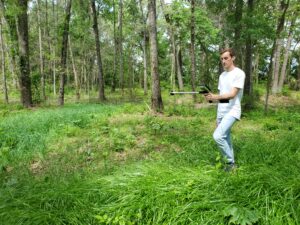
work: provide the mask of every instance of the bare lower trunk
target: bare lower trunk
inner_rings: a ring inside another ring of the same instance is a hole
[[[183,84],[183,80],[182,76],[183,78],[182,61],[182,57],[180,44],[177,48],[177,58],[176,56],[177,62],[177,76],[179,89],[181,92],[184,88]]]
[[[54,43],[52,43],[52,49],[51,53],[53,57],[51,64],[52,68],[53,84],[53,93],[55,97],[56,95],[56,50],[55,48],[56,38],[53,39]],[[52,0],[52,15],[54,19],[53,18],[54,24],[54,25],[55,30],[57,26],[57,22],[55,10],[55,3],[54,1],[56,0]]]
[[[46,100],[45,83],[44,65],[43,49],[42,42],[42,34],[41,21],[40,17],[41,13],[40,4],[40,0],[37,0],[37,9],[38,9],[37,13],[38,25],[39,43],[39,53],[40,69],[41,83],[41,87],[42,99],[45,100]]]
[[[175,82],[177,75],[177,55],[175,38],[174,29],[170,18],[166,12],[165,8],[165,4],[164,0],[160,0],[163,13],[167,23],[168,23],[168,32],[170,39],[170,43],[171,55],[170,53],[171,69],[170,79],[171,81],[172,89],[175,89]]]
[[[69,47],[70,55],[72,66],[74,77],[75,85],[76,99],[77,101],[80,100],[80,88],[78,75],[74,59],[71,43],[71,40],[69,36]]]
[[[245,71],[246,76],[245,81],[245,95],[248,97],[244,100],[246,100],[245,108],[247,109],[251,109],[253,106],[253,82],[252,63],[252,57],[253,49],[252,38],[251,33],[248,33],[246,37],[246,42]],[[248,0],[248,6],[247,15],[248,19],[252,21],[252,16],[254,5],[254,0]],[[248,24],[248,28],[250,29],[252,28],[252,24]]]
[[[17,20],[18,37],[19,47],[19,54],[20,76],[21,99],[21,101],[23,106],[26,107],[30,107],[32,106],[32,102],[31,81],[30,77],[29,54],[29,48],[28,29],[28,25],[27,4],[27,0],[19,0],[18,3],[21,11],[18,15]]]
[[[272,90],[272,94],[278,93],[278,87],[279,77],[279,73],[281,61],[281,51],[283,43],[283,40],[281,39],[277,39],[276,41],[275,50],[274,61],[273,66],[274,64],[273,70],[274,72],[273,77]]]
[[[191,34],[191,46],[190,50],[191,58],[191,81],[192,91],[195,91],[196,87],[196,64],[195,47],[195,12],[194,14],[195,8],[195,0],[191,0],[191,30],[190,28]],[[196,95],[193,95],[194,103],[196,100]]]
[[[114,92],[116,88],[116,83],[117,63],[117,44],[116,27],[116,13],[115,0],[113,0],[113,27],[114,43],[114,50],[113,67],[113,71],[111,87],[111,91]]]
[[[64,104],[64,89],[66,76],[67,64],[67,51],[68,45],[69,27],[69,23],[71,14],[71,10],[72,0],[69,0],[66,9],[66,16],[64,22],[63,36],[61,53],[60,78],[59,100],[59,105],[63,106]]]
[[[95,0],[91,0],[91,5],[93,17],[93,28],[95,36],[96,52],[97,61],[98,69],[99,88],[99,99],[100,101],[104,101],[105,100],[104,89],[104,80],[102,64],[100,47],[99,34],[98,25],[97,14],[95,4]]]
[[[120,82],[120,86],[123,92],[124,88],[124,76],[123,53],[123,0],[119,0],[119,6],[118,23],[118,34],[119,52],[119,66]]]
[[[275,39],[273,43],[271,55],[271,60],[270,60],[268,76],[266,91],[267,91],[265,101],[265,110],[264,108],[265,113],[268,113],[268,105],[270,90],[272,82],[273,67],[272,64],[274,59],[273,58],[276,46],[276,41],[279,37],[284,27],[285,18],[287,10],[289,6],[289,0],[288,0],[286,4],[284,0],[281,0],[281,4],[280,2],[281,7],[280,9],[282,12],[281,16],[278,19],[277,24],[276,35]]]
[[[151,65],[152,87],[152,93],[151,102],[152,110],[156,112],[162,112],[163,110],[163,103],[161,95],[160,85],[160,81],[158,71],[158,57],[157,38],[156,17],[156,0],[149,0],[149,23],[150,45],[150,49]]]
[[[147,95],[148,89],[148,84],[147,67],[147,63],[148,65],[147,58],[147,34],[146,19],[144,18],[143,7],[142,9],[142,4],[141,0],[139,0],[139,4],[141,13],[141,20],[144,27],[143,32],[143,40],[142,44],[143,52],[143,83],[144,95]]]
[[[1,59],[2,71],[3,83],[4,101],[7,105],[9,102],[8,95],[6,73],[6,62],[5,64],[6,58],[5,49],[3,37],[3,20],[4,19],[0,18],[0,36],[1,54]]]
[[[294,21],[292,21],[291,24],[288,37],[287,44],[284,50],[284,55],[283,62],[281,70],[281,72],[278,85],[278,92],[279,94],[282,90],[286,76],[287,64],[288,64],[290,48],[291,48],[292,38],[293,29],[294,25]]]
[[[241,41],[242,25],[243,9],[243,0],[236,0],[235,3],[235,23],[234,48],[236,53],[236,57],[235,64],[242,68],[243,61],[242,60],[242,54]]]
[[[299,92],[300,88],[300,65],[298,65],[297,74],[297,79],[296,90],[298,90]],[[300,61],[300,57],[299,55],[299,59]]]

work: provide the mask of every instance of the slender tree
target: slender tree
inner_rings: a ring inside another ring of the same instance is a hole
[[[177,65],[177,61],[178,63],[177,56],[176,47],[175,36],[174,27],[172,24],[170,17],[165,11],[166,11],[165,6],[166,5],[164,0],[161,0],[161,4],[162,10],[164,14],[165,19],[168,25],[168,34],[170,38],[171,57],[171,82],[174,89],[175,85],[175,81],[177,76],[177,70],[178,72]],[[179,86],[179,89],[182,90],[182,88],[183,87]],[[179,83],[180,85],[180,82]]]
[[[6,58],[5,49],[3,37],[3,20],[4,19],[0,18],[0,36],[1,54],[1,62],[2,70],[3,84],[4,100],[7,105],[9,103],[8,94],[7,84],[6,71],[6,62],[5,64]]]
[[[191,35],[191,45],[190,49],[191,61],[191,81],[192,91],[195,91],[196,89],[196,63],[195,46],[195,0],[191,0],[191,31],[190,29]],[[193,98],[195,102],[196,100],[196,95],[193,95]]]
[[[152,87],[152,98],[151,96],[152,109],[156,112],[162,112],[163,110],[163,103],[161,95],[160,85],[160,81],[158,71],[158,53],[157,38],[156,17],[156,0],[149,0],[148,3],[149,3],[148,8],[149,6],[149,24],[150,46],[150,51],[151,65]]]
[[[56,39],[57,38],[53,37],[51,39],[52,45],[51,43],[52,49],[51,54],[52,58],[52,62],[51,64],[52,68],[53,86],[53,93],[55,97],[56,95]],[[55,0],[52,0],[52,11],[53,23],[55,30],[57,26],[57,16],[55,4]]]
[[[61,53],[60,72],[60,79],[59,98],[59,105],[62,106],[64,105],[64,92],[66,75],[67,65],[67,57],[68,43],[69,29],[69,25],[71,14],[71,12],[72,0],[70,0],[67,2],[67,6],[65,12],[65,17],[64,22],[62,44]]]
[[[21,98],[22,106],[27,107],[31,107],[32,105],[32,100],[31,81],[30,77],[29,54],[29,49],[28,26],[28,17],[27,13],[28,5],[28,1],[26,0],[18,0],[17,2],[20,10],[17,17],[17,30],[19,46],[19,55],[20,77]]]
[[[297,71],[297,75],[296,90],[298,90],[299,92],[300,88],[300,64],[298,64]],[[299,48],[298,59],[300,63],[300,50]]]
[[[142,4],[142,0],[139,0],[139,4],[141,13],[141,21],[143,25],[143,39],[142,43],[143,55],[143,82],[144,95],[147,95],[148,89],[148,84],[147,67],[148,64],[147,59],[147,30],[146,19],[144,15]]]
[[[116,9],[115,0],[113,0],[113,31],[114,45],[114,49],[113,66],[113,73],[112,78],[111,91],[114,92],[116,88],[116,82],[117,66],[117,44],[116,27]]]
[[[273,80],[272,73],[273,75],[273,65],[274,55],[278,41],[282,31],[283,31],[286,14],[287,10],[289,6],[289,0],[287,0],[287,2],[284,1],[286,0],[281,0],[280,5],[280,9],[282,13],[278,19],[277,24],[276,35],[274,40],[271,54],[271,58],[269,66],[268,77],[266,90],[267,90],[265,101],[265,113],[268,113],[268,104],[270,92],[271,85]]]
[[[71,39],[70,36],[68,40],[69,42],[69,47],[70,57],[72,65],[73,72],[74,76],[75,86],[76,100],[79,101],[80,99],[80,86],[78,74],[75,63],[72,47]]]
[[[283,63],[281,69],[281,71],[278,84],[278,88],[277,92],[280,93],[282,90],[284,82],[286,78],[286,73],[289,57],[290,50],[292,42],[292,37],[296,18],[293,18],[291,22],[291,24],[289,28],[289,32],[286,47],[284,49],[284,54]]]
[[[124,71],[123,46],[123,0],[119,0],[119,5],[118,22],[118,41],[119,47],[118,45],[119,57],[119,69],[120,83],[120,87],[122,91],[124,88]]]
[[[91,0],[91,5],[93,17],[93,28],[95,36],[96,49],[96,53],[98,69],[99,87],[99,99],[100,101],[104,101],[105,100],[104,87],[104,80],[101,55],[100,44],[99,34],[97,17],[97,13],[95,4],[95,0]]]
[[[44,100],[46,99],[45,82],[44,64],[44,60],[43,43],[42,30],[41,17],[40,19],[41,11],[41,5],[40,0],[37,0],[37,11],[38,25],[39,43],[39,49],[40,71],[41,81],[42,99]]]
[[[254,0],[248,0],[248,7],[247,11],[248,23],[247,25],[248,31],[246,35],[246,44],[245,63],[245,72],[246,76],[245,83],[245,95],[247,96],[246,101],[245,108],[249,109],[252,108],[253,104],[253,85],[252,66],[252,60],[253,46],[252,35],[250,31],[252,30],[252,24],[254,5]]]
[[[237,56],[236,59],[235,63],[240,67],[242,68],[242,54],[241,41],[242,25],[243,9],[243,0],[236,0],[235,5],[235,16],[234,31],[235,35],[234,36],[234,48]]]

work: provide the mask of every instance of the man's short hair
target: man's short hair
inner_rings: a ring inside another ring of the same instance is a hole
[[[231,48],[224,48],[226,49],[222,49],[220,52],[220,56],[221,55],[226,52],[229,52],[230,56],[233,57],[235,56],[235,53],[233,49]]]

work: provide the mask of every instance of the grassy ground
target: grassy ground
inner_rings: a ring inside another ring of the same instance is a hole
[[[292,225],[300,223],[300,140],[299,95],[293,92],[289,97],[278,97],[272,107],[269,116],[264,116],[261,104],[254,110],[244,113],[241,121],[233,127],[233,140],[238,168],[234,173],[223,172],[219,153],[211,137],[215,124],[215,107],[207,104],[192,104],[190,98],[184,97],[170,99],[165,96],[165,113],[160,115],[150,114],[148,104],[140,98],[135,103],[101,104],[89,103],[71,104],[61,108],[48,106],[26,110],[16,106],[1,106],[0,115],[0,220],[2,225],[29,224],[169,224],[249,224]]]

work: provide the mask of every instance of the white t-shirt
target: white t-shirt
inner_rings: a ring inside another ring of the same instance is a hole
[[[244,71],[236,67],[231,71],[227,72],[228,71],[224,71],[221,75],[220,74],[218,87],[220,95],[228,93],[235,87],[239,89],[238,93],[237,94],[234,98],[229,100],[229,103],[219,103],[218,105],[217,116],[218,118],[222,118],[227,114],[228,114],[234,117],[239,120],[240,120],[241,114],[241,102],[243,94],[245,75]]]

